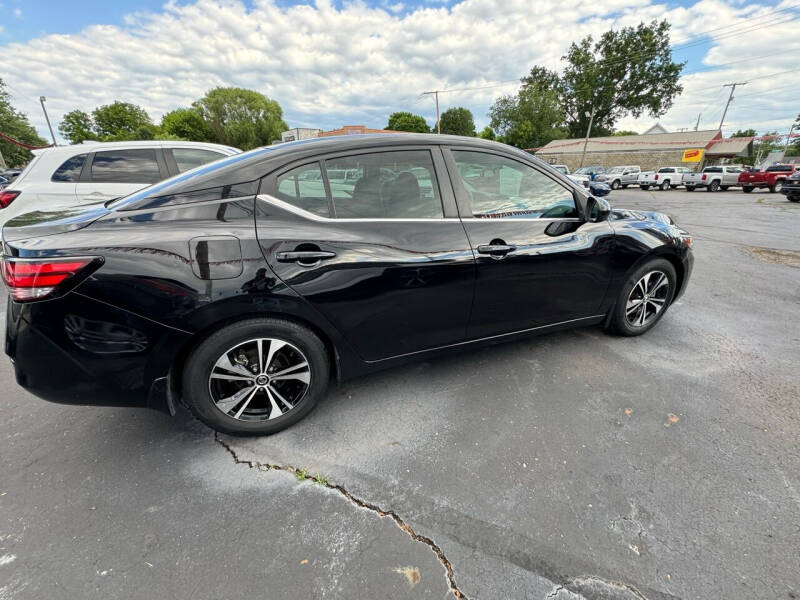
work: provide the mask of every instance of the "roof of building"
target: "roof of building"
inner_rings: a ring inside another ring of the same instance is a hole
[[[352,135],[376,134],[399,133],[407,133],[405,132],[383,129],[379,129],[369,128],[364,125],[346,125],[341,128],[327,131],[321,131],[318,135],[321,137],[329,136]]]
[[[751,152],[752,138],[729,138],[713,144],[705,151],[708,156],[749,156]]]
[[[680,132],[622,136],[590,137],[586,146],[586,152],[648,151],[699,148],[706,148],[712,140],[721,136],[719,130],[703,130]],[[554,140],[538,150],[536,154],[565,154],[583,151],[584,138],[579,138],[574,139]]]
[[[659,122],[657,122],[643,133],[643,135],[648,134],[659,134],[668,133],[668,130],[662,126]]]

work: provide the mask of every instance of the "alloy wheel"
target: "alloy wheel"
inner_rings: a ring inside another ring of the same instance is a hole
[[[626,302],[625,317],[628,324],[633,327],[643,327],[648,325],[657,318],[660,313],[665,307],[670,289],[669,279],[665,273],[659,270],[655,270],[647,273],[633,286]]]
[[[267,421],[281,416],[294,409],[307,393],[311,380],[310,366],[306,357],[296,346],[277,338],[257,338],[239,344],[229,349],[216,361],[209,377],[209,391],[215,407],[228,416],[242,421]]]

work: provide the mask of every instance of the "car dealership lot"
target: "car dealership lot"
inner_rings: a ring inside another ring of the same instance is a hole
[[[458,590],[468,598],[790,598],[800,595],[800,475],[800,380],[796,359],[800,342],[800,206],[768,192],[645,191],[614,190],[608,198],[614,206],[666,211],[695,236],[696,267],[687,293],[654,330],[641,338],[610,337],[597,328],[559,333],[419,363],[343,384],[309,417],[289,430],[267,438],[216,437],[182,410],[175,419],[144,411],[56,406],[39,401],[17,388],[7,362],[0,368],[0,598],[104,597],[443,598],[450,584],[446,565]],[[298,481],[288,468],[304,469],[322,482]]]

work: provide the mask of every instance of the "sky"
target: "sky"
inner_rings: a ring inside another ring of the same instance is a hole
[[[440,94],[440,109],[462,105],[472,110],[479,129],[490,121],[487,114],[496,97],[516,92],[519,80],[534,65],[562,69],[561,57],[571,42],[643,21],[666,18],[672,25],[673,59],[687,62],[681,79],[685,90],[665,116],[621,119],[616,128],[642,132],[658,120],[667,130],[693,129],[700,116],[700,129],[717,129],[730,90],[723,83],[748,82],[737,89],[723,126],[725,136],[745,128],[786,133],[800,110],[800,35],[800,0],[765,1],[715,0],[656,2],[649,0],[231,0],[80,0],[0,0],[0,73],[17,108],[26,113],[42,137],[50,138],[38,98],[43,95],[59,141],[57,126],[64,114],[77,108],[87,111],[118,99],[143,106],[156,123],[165,112],[188,104],[216,86],[236,86],[254,89],[281,103],[288,126],[330,129],[357,124],[384,128],[389,114],[400,110],[422,114],[432,126],[436,118],[432,97],[419,95],[428,90],[454,90]]]

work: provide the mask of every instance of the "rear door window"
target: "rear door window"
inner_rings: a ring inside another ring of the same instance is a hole
[[[126,183],[149,184],[162,180],[155,149],[143,148],[141,149],[116,150],[96,152],[91,167],[91,181],[97,183]]]
[[[72,157],[65,161],[53,174],[50,181],[57,182],[78,182],[87,156],[87,154],[81,154]]]
[[[179,172],[181,173],[203,165],[214,161],[224,157],[226,155],[209,150],[196,148],[172,148],[171,151]]]
[[[330,217],[329,205],[320,164],[316,162],[295,168],[278,176],[276,180],[276,194],[277,198],[305,211],[324,217]]]

